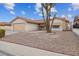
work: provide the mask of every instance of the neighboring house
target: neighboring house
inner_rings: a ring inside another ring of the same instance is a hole
[[[73,27],[75,28],[79,28],[79,16],[77,16],[74,18]]]
[[[16,18],[12,20],[9,24],[11,25],[9,27],[8,25],[5,27],[9,30],[16,31],[30,31],[43,30],[45,29],[44,22],[43,20],[35,20],[27,19],[20,17],[16,17]],[[69,30],[70,26],[69,28],[69,22],[70,21],[66,20],[66,18],[55,18],[55,19],[52,25],[52,30]],[[51,20],[52,20],[52,19],[51,18]]]
[[[12,26],[8,23],[6,22],[0,22],[0,29],[6,29],[7,31],[8,27]]]

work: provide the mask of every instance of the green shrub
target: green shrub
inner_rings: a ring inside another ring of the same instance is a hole
[[[5,35],[5,30],[4,29],[0,29],[0,38],[4,37]]]

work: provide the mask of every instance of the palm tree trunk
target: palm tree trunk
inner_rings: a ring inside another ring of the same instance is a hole
[[[45,29],[46,27],[46,22],[44,12],[43,5],[42,7],[42,15],[44,23]]]
[[[47,33],[50,33],[51,31],[50,26],[50,22],[49,13],[47,9],[46,14],[46,27]]]
[[[49,12],[49,28],[50,34],[52,32],[51,27],[51,23],[50,14],[50,10]]]

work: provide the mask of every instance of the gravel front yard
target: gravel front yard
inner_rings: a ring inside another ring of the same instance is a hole
[[[2,41],[6,41],[14,43],[21,44],[23,45],[32,47],[41,49],[49,51],[54,52],[65,54],[70,55],[76,55],[77,56],[78,55],[79,57],[79,37],[72,32],[70,31],[65,31],[67,32],[61,31],[56,31],[56,34],[50,33],[52,34],[48,34],[42,31],[36,31],[38,32],[34,32],[26,33],[22,32],[11,35],[9,35],[3,38]]]

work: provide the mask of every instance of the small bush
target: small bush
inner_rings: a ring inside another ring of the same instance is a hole
[[[5,35],[5,30],[4,29],[0,29],[0,38],[4,37]]]

